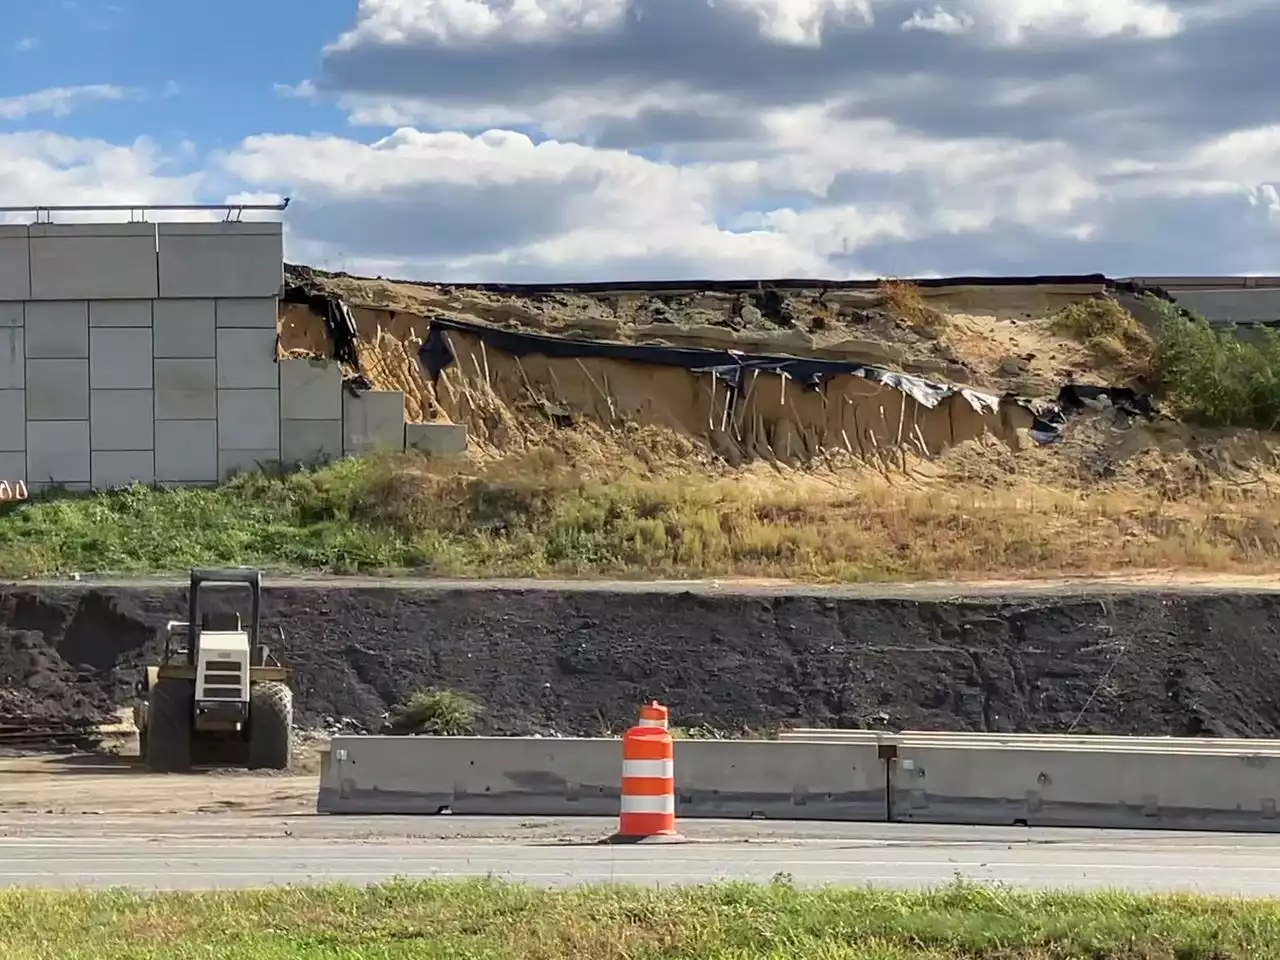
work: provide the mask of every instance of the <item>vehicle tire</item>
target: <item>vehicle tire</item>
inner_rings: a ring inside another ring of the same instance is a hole
[[[264,682],[254,686],[250,692],[248,769],[288,770],[292,757],[293,703],[292,691],[286,684],[278,682]]]
[[[190,770],[192,763],[192,742],[194,730],[194,683],[184,680],[162,680],[150,689],[145,738],[144,758],[148,768],[155,772],[184,772]]]

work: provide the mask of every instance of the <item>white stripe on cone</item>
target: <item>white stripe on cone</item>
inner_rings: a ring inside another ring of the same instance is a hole
[[[622,778],[651,778],[674,779],[674,761],[670,759],[656,760],[646,760],[624,759],[622,765]]]
[[[637,796],[624,794],[621,799],[621,814],[675,814],[675,796],[671,794],[660,796]]]

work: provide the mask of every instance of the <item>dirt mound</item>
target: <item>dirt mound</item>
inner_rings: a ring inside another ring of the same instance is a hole
[[[933,601],[825,594],[703,593],[692,591],[398,588],[340,589],[272,587],[265,592],[265,623],[286,629],[283,653],[295,670],[300,723],[316,727],[339,715],[377,726],[386,710],[418,688],[436,686],[467,691],[485,706],[484,731],[594,735],[623,728],[645,697],[657,696],[670,703],[677,725],[730,731],[789,725],[1013,731],[1076,731],[1117,734],[1277,736],[1280,712],[1269,681],[1280,668],[1276,626],[1280,595],[1134,592]],[[43,700],[66,705],[65,714],[88,718],[125,698],[152,641],[143,638],[182,605],[183,590],[67,587],[6,588],[0,608],[0,671],[10,689],[38,685]],[[78,642],[69,628],[78,621],[93,627],[93,643]]]

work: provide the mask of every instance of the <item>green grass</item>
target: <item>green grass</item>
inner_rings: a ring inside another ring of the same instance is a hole
[[[250,960],[509,958],[513,960],[743,960],[758,958],[821,960],[1225,960],[1280,957],[1280,903],[1121,894],[1020,894],[963,884],[923,894],[828,889],[803,892],[783,880],[769,885],[731,885],[663,891],[611,888],[550,892],[486,881],[458,883],[395,883],[358,890],[338,887],[150,896],[119,892],[92,893],[0,891],[0,955],[9,960],[175,960],[222,957]]]

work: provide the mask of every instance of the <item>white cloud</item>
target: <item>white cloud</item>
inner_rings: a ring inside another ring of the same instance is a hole
[[[969,30],[975,25],[971,15],[963,11],[957,14],[945,10],[940,6],[935,6],[931,11],[917,10],[901,25],[903,30],[921,30],[947,34],[960,34]]]
[[[130,203],[147,204],[196,202],[206,178],[199,174],[171,175],[164,172],[164,158],[159,148],[145,139],[126,145],[72,138],[38,131],[0,135],[0,206],[45,205],[100,205]],[[75,220],[119,220],[128,214],[102,213],[96,215],[76,214]],[[30,220],[30,216],[14,215],[9,218],[16,221]]]
[[[109,84],[55,87],[30,93],[0,98],[0,119],[9,121],[22,120],[37,114],[48,114],[58,117],[65,117],[77,108],[90,102],[116,101],[135,96],[136,92],[128,88]]]
[[[0,145],[0,186],[9,202],[51,202],[53,195],[294,199],[286,217],[289,258],[361,272],[452,280],[588,280],[618,278],[1064,272],[1156,273],[1280,272],[1280,136],[1265,99],[1240,96],[1269,82],[1280,11],[1257,0],[627,0],[362,0],[352,27],[331,46],[315,79],[275,86],[281,98],[335,103],[349,114],[346,131],[306,136],[267,130],[212,158],[184,144],[167,156],[146,141],[124,146],[37,136]],[[0,100],[17,119],[68,108],[55,98]]]
[[[36,49],[39,45],[39,38],[29,36],[21,38],[15,43],[14,48],[15,52],[28,52]]]

